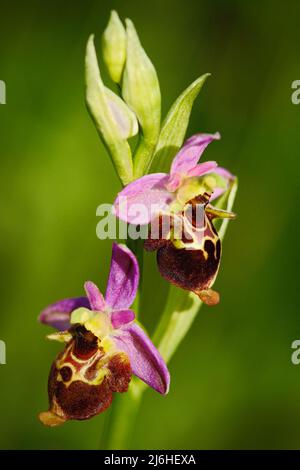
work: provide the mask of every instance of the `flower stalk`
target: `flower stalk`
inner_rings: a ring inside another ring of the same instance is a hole
[[[133,240],[129,238],[127,242],[128,247],[134,254],[135,255],[139,265],[140,273],[140,280],[135,299],[131,309],[133,309],[135,313],[136,319],[138,319],[140,310],[140,306],[141,302],[143,285],[143,279],[144,257],[144,249],[143,247],[144,241],[140,238],[136,240]]]
[[[172,285],[169,288],[167,301],[159,322],[152,337],[152,341],[157,348],[167,364],[168,364],[191,327],[203,304],[199,298],[194,294],[180,289]],[[143,394],[146,390],[146,385],[142,382],[134,379],[129,387],[129,393],[123,396],[118,396],[118,401],[114,406],[108,422],[101,448],[106,449],[120,449],[125,450],[131,448],[131,440],[135,429],[137,418],[142,401]],[[216,205],[220,209],[231,211],[233,207],[238,185],[237,178],[231,183],[230,187]],[[219,234],[222,241],[223,241],[229,223],[229,219],[223,219],[219,225]]]
[[[107,415],[100,445],[100,449],[107,450],[127,450],[132,448],[132,444],[133,436],[143,395],[143,391],[134,380],[130,385],[127,393],[122,395],[117,396],[114,402],[109,415]]]
[[[213,161],[198,164],[200,158],[209,143],[220,139],[220,133],[194,135],[183,144],[193,104],[209,74],[204,74],[192,83],[176,100],[161,125],[161,94],[156,70],[143,48],[132,21],[126,20],[126,29],[114,10],[102,38],[103,59],[112,80],[117,84],[120,95],[109,89],[102,81],[93,35],[88,40],[85,65],[86,77],[86,103],[97,130],[110,156],[123,188],[114,202],[115,214],[123,221],[137,225],[151,225],[151,230],[146,241],[141,238],[128,240],[127,247],[114,243],[106,292],[104,297],[92,281],[85,282],[86,296],[65,299],[49,306],[40,314],[40,320],[58,330],[48,338],[64,343],[64,349],[53,362],[49,377],[49,410],[40,414],[40,419],[45,425],[56,426],[73,419],[88,419],[108,409],[114,396],[114,403],[107,417],[101,445],[102,449],[127,449],[131,447],[131,441],[146,384],[163,395],[168,393],[170,378],[167,365],[190,328],[202,304],[214,305],[219,302],[219,294],[211,289],[217,276],[221,258],[221,246],[229,220],[236,215],[231,212],[237,188],[237,178]],[[143,250],[156,251],[158,271],[170,284],[166,303],[151,340],[137,319],[140,310],[143,284]],[[180,239],[176,237],[176,225],[179,221],[186,231]],[[158,221],[159,237],[152,239],[152,224]],[[135,152],[131,147],[130,138],[138,134],[139,139]],[[136,215],[133,204],[142,205],[147,211]],[[163,228],[165,215],[170,222],[168,229]]]

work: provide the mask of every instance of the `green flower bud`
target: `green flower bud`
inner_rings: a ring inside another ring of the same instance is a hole
[[[125,29],[116,11],[112,11],[110,17],[107,27],[104,32],[102,38],[102,44],[103,58],[108,70],[110,76],[115,83],[120,83],[125,63],[126,57],[126,34]]]
[[[134,174],[135,178],[139,177],[145,174],[149,169],[160,131],[161,97],[159,83],[155,68],[142,47],[133,24],[129,19],[126,20],[127,44],[126,62],[123,77],[122,94],[126,102],[135,113],[141,126],[142,132],[141,140],[134,159]]]
[[[88,40],[86,55],[86,96],[87,106],[93,120],[100,136],[103,140],[109,152],[117,172],[123,185],[125,185],[132,181],[133,177],[132,159],[130,147],[126,139],[137,131],[137,124],[133,114],[122,100],[104,86],[101,78],[94,42],[93,35]]]

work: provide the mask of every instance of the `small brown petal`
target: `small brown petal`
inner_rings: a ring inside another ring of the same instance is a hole
[[[208,290],[203,290],[199,292],[195,292],[199,297],[202,301],[204,303],[209,306],[212,306],[218,304],[220,300],[220,296],[219,293],[211,289],[206,289]]]
[[[56,414],[50,411],[46,411],[48,412],[40,412],[38,416],[40,421],[46,426],[53,427],[63,424],[65,421],[65,419],[60,417]]]

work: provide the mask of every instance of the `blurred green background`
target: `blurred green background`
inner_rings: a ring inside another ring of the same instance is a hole
[[[91,1],[0,1],[0,78],[7,83],[7,104],[0,107],[1,196],[0,205],[1,304],[0,337],[7,345],[7,365],[0,365],[0,448],[16,449],[98,449],[106,414],[85,422],[71,422],[58,429],[47,429],[38,422],[37,413],[47,407],[46,383],[50,364],[60,347],[45,340],[48,328],[37,323],[38,312],[51,301],[83,293],[83,281],[91,278],[104,288],[108,271],[111,242],[96,239],[96,207],[103,202],[111,202],[121,187],[85,108],[83,68],[85,45],[89,34],[95,32],[98,45],[112,8],[134,21],[145,49],[156,66],[162,90],[164,114],[180,92],[203,72],[213,73],[195,104],[188,133],[221,131],[222,141],[211,145],[204,158],[216,160],[239,176],[240,186],[235,207],[239,218],[230,224],[224,245],[223,261],[216,286],[223,296],[219,306],[201,310],[190,332],[170,363],[172,386],[168,397],[162,397],[149,389],[145,395],[133,439],[133,448],[227,449],[232,448],[300,448],[300,367],[291,364],[291,342],[300,338],[298,218],[296,203],[299,194],[300,107],[291,103],[291,82],[300,78],[299,45],[299,2],[213,0]],[[143,319],[151,332],[156,322],[165,294],[165,284],[156,271],[153,254],[146,254],[146,288],[142,311]]]

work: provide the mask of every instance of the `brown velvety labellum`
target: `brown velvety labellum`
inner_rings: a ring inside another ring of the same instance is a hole
[[[207,192],[198,196],[189,202],[186,206],[191,206],[191,218],[187,218],[183,211],[180,216],[187,222],[189,221],[192,228],[188,238],[183,232],[180,240],[184,245],[184,247],[176,247],[171,240],[167,239],[166,232],[163,228],[162,215],[158,219],[159,235],[158,239],[152,239],[150,234],[149,238],[145,242],[144,246],[147,251],[152,251],[157,250],[157,261],[159,270],[162,276],[171,283],[179,287],[196,293],[202,301],[209,305],[216,305],[219,301],[219,294],[210,289],[216,277],[220,263],[221,253],[221,243],[216,230],[209,215],[205,212],[201,227],[198,227],[196,221],[196,211],[205,209],[210,196]]]
[[[212,284],[216,276],[219,266],[221,247],[220,241],[218,238],[216,246],[211,239],[206,239],[204,245],[204,249],[207,255],[207,258],[203,250],[176,248],[173,246],[172,242],[168,241],[165,246],[159,249],[157,253],[157,261],[160,272],[165,279],[181,288],[198,293],[209,288]]]
[[[58,355],[51,368],[48,381],[48,391],[50,408],[48,412],[43,412],[38,416],[44,425],[53,426],[61,424],[67,420],[83,420],[88,419],[106,410],[111,404],[114,392],[125,392],[128,388],[132,373],[128,356],[122,352],[105,353],[98,339],[81,325],[76,325],[69,330],[73,337],[62,352]]]
[[[162,216],[157,216],[151,224],[150,227],[148,239],[144,240],[144,246],[145,250],[150,252],[158,250],[160,247],[164,246],[168,238],[170,233],[170,229],[172,226],[172,217],[166,219]],[[165,219],[166,223],[163,223]]]

